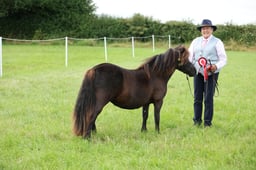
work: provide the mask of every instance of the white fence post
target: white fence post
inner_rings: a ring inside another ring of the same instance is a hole
[[[0,76],[1,78],[3,73],[2,72],[2,37],[0,37]]]
[[[155,52],[155,39],[153,34],[152,36],[152,40],[153,52]]]
[[[68,37],[65,37],[65,65],[67,68],[68,64]]]
[[[108,61],[107,50],[107,40],[105,36],[104,39],[104,45],[105,59],[106,63]]]
[[[135,50],[134,37],[132,37],[132,57],[135,57]]]

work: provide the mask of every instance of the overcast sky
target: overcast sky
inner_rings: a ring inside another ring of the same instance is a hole
[[[115,17],[130,18],[136,13],[142,14],[144,16],[151,17],[155,20],[159,20],[162,22],[177,20],[175,21],[191,21],[195,24],[200,24],[203,19],[208,19],[212,20],[213,24],[224,24],[229,23],[241,25],[246,24],[256,24],[256,0],[195,0],[93,0],[93,1],[97,7],[96,14],[104,14]]]

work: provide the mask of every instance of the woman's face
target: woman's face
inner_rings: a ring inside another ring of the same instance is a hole
[[[201,28],[201,33],[202,35],[206,40],[211,34],[212,36],[213,28],[209,26],[206,26]]]

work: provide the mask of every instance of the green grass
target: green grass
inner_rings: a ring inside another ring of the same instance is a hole
[[[103,47],[69,46],[69,66],[65,67],[65,55],[64,46],[54,45],[3,45],[3,76],[0,80],[0,169],[132,169],[197,169],[207,170],[226,169],[230,170],[247,169],[254,169],[256,165],[256,102],[255,70],[256,56],[255,52],[246,52],[228,51],[228,64],[221,73],[219,79],[219,96],[215,98],[215,114],[212,128],[197,128],[192,125],[193,109],[193,100],[184,74],[176,71],[168,84],[168,93],[165,98],[161,113],[160,127],[161,133],[157,134],[154,130],[153,108],[151,105],[148,123],[148,133],[140,133],[142,119],[141,114],[141,109],[133,110],[120,109],[109,103],[104,109],[97,120],[98,133],[92,136],[91,142],[86,141],[72,134],[72,126],[71,115],[80,85],[84,74],[87,69],[97,64],[105,61]],[[127,68],[137,68],[145,58],[153,55],[151,48],[136,48],[134,59],[130,48],[113,48],[108,49],[108,61]],[[162,52],[166,49],[157,49],[155,53]],[[192,87],[192,78],[190,82]]]

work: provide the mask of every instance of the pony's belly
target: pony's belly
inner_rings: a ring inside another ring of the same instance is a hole
[[[114,104],[114,105],[124,109],[136,109],[141,107],[146,103],[138,102],[123,103],[112,101],[110,102]]]

